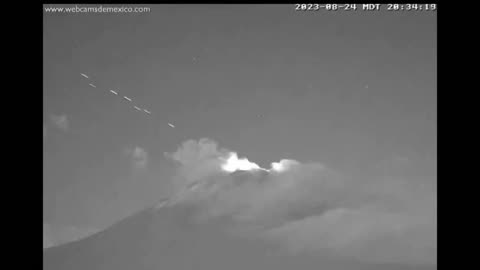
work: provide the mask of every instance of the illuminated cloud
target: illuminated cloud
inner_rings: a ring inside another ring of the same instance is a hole
[[[230,153],[228,158],[224,161],[221,167],[224,171],[230,172],[234,172],[239,170],[242,171],[248,171],[261,169],[259,165],[256,164],[251,162],[247,159],[245,158],[239,159],[236,153],[232,152],[233,153]]]
[[[374,262],[436,263],[436,193],[409,188],[402,179],[381,179],[377,181],[354,179],[346,179],[336,172],[319,163],[303,163],[293,160],[284,160],[272,163],[271,169],[265,169],[227,149],[220,149],[214,141],[207,139],[197,141],[191,140],[186,142],[174,153],[166,155],[179,164],[177,175],[174,179],[177,189],[176,203],[191,203],[202,209],[197,216],[199,220],[215,219],[221,217],[230,219],[239,231],[254,233],[264,239],[278,243],[291,252],[327,254]]]

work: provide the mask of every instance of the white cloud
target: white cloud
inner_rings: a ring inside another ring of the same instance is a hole
[[[136,146],[132,148],[128,148],[125,150],[127,155],[131,158],[132,162],[133,165],[135,169],[146,169],[146,168],[148,164],[148,154],[145,149],[142,148],[138,146]]]
[[[207,139],[196,141],[191,140],[184,143],[175,153],[166,155],[179,163],[177,178],[173,178],[177,186],[177,203],[192,203],[201,207],[202,211],[198,217],[202,220],[228,216],[244,232],[261,231],[262,238],[277,241],[290,250],[296,252],[323,252],[330,253],[334,256],[345,256],[367,261],[386,262],[436,263],[436,193],[414,188],[401,179],[381,179],[377,181],[356,179],[345,179],[338,173],[321,164],[290,161],[285,170],[273,171],[256,170],[231,173],[226,172],[221,169],[222,162],[229,153],[226,149],[219,149],[214,141]]]
[[[54,126],[59,129],[65,132],[68,131],[69,127],[69,121],[67,115],[63,114],[64,115],[51,115],[50,118],[51,121]]]

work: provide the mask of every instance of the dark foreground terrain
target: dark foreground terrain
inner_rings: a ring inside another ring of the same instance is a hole
[[[228,225],[222,220],[212,220],[202,223],[194,222],[192,218],[195,208],[176,205],[157,208],[149,208],[118,223],[106,230],[79,241],[44,250],[44,270],[119,270],[146,269],[157,270],[161,269],[172,270],[237,270],[254,269],[271,270],[291,269],[300,270],[304,269],[347,270],[376,270],[436,269],[436,266],[415,266],[396,264],[373,264],[341,260],[334,260],[308,255],[288,255],[287,253],[275,252],[272,246],[263,241],[233,235],[224,230]]]

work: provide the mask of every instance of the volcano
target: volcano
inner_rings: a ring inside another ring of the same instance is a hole
[[[228,230],[233,226],[230,219],[222,217],[206,220],[200,220],[196,218],[202,210],[200,206],[193,204],[169,204],[168,200],[159,202],[156,206],[145,209],[117,223],[103,231],[78,241],[46,249],[43,255],[43,270],[131,270],[135,269],[156,270],[162,269],[171,270],[235,270],[256,269],[267,270],[292,269],[357,270],[361,269],[378,270],[436,269],[436,266],[416,266],[397,264],[372,264],[363,262],[342,260],[304,254],[292,254],[279,251],[273,243],[266,242],[254,237],[233,234]]]

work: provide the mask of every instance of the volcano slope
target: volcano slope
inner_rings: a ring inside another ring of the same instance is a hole
[[[272,169],[265,169],[226,150],[219,150],[214,142],[203,139],[198,142],[189,140],[176,152],[168,156],[178,164],[178,173],[171,179],[175,189],[170,198],[135,214],[88,238],[44,250],[44,270],[194,270],[292,270],[368,270],[436,269],[436,245],[435,194],[385,181],[375,182],[363,181],[359,179],[343,179],[339,174],[319,163],[303,163],[293,160],[283,160],[272,164]]]
[[[373,264],[356,261],[338,260],[324,257],[301,254],[292,255],[278,250],[274,244],[252,237],[231,233],[231,221],[227,218],[220,217],[206,221],[198,221],[196,213],[201,212],[200,207],[190,204],[176,204],[149,208],[125,219],[105,230],[82,240],[44,250],[43,270],[130,270],[134,269],[157,270],[161,269],[172,270],[231,270],[260,269],[264,270],[295,269],[312,269],[339,270],[360,269],[379,270],[436,269],[436,266],[416,266],[397,264]]]

